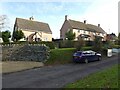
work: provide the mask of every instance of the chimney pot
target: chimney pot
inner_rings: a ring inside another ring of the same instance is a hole
[[[86,24],[86,20],[84,20],[84,24]]]
[[[33,16],[28,19],[30,20],[34,20]]]
[[[98,24],[98,27],[100,27],[100,24]]]
[[[65,20],[67,20],[67,15],[65,15]]]

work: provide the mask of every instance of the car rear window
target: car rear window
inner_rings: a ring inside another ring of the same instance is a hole
[[[74,53],[74,56],[81,55],[83,53],[81,52],[78,52]]]

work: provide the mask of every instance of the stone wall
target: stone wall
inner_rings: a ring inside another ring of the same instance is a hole
[[[14,61],[42,61],[42,62],[46,61],[49,57],[49,48],[47,46],[40,44],[33,44],[35,45],[31,44],[26,44],[22,45],[18,44],[15,44],[11,45],[3,45],[2,48],[2,59],[3,61],[7,60],[11,61],[9,60]]]

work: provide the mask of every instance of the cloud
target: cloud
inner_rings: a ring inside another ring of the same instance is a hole
[[[39,3],[34,1],[32,2],[22,2],[24,3],[18,2],[7,2],[3,4],[0,3],[0,12],[2,8],[3,9],[1,13],[7,14],[10,19],[11,23],[11,27],[15,26],[14,25],[15,19],[17,17],[24,18],[28,18],[33,15],[35,19],[35,20],[48,23],[49,24],[51,29],[53,33],[53,37],[55,38],[59,38],[60,34],[59,34],[60,32],[59,31],[64,21],[64,16],[67,14],[70,19],[82,21],[82,22],[86,19],[88,24],[89,23],[96,25],[99,23],[100,23],[102,28],[107,32],[109,33],[109,28],[110,30],[110,32],[114,32],[117,33],[118,31],[118,9],[118,1],[112,0],[79,0],[79,2],[74,2],[74,0],[71,0],[71,2],[66,1],[64,2],[60,0],[58,3],[58,1],[54,2],[51,1],[47,2],[39,2]]]
[[[93,1],[91,5],[88,7],[84,13],[80,15],[76,14],[74,14],[70,15],[70,19],[71,17],[74,18],[76,20],[84,21],[85,18],[87,20],[87,24],[88,23],[96,25],[101,24],[101,27],[108,33],[116,33],[117,36],[118,34],[118,1],[116,0],[117,1],[111,0],[95,0],[97,1]]]

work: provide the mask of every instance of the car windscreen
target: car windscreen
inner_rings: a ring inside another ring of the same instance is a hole
[[[75,55],[73,56],[78,56],[82,54],[82,52],[77,52],[73,54]]]

